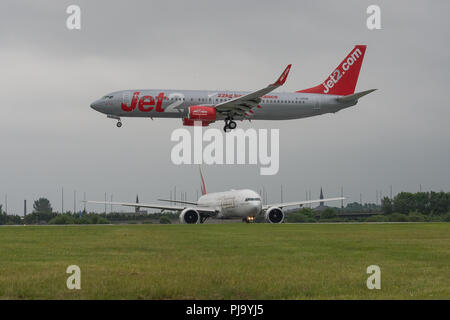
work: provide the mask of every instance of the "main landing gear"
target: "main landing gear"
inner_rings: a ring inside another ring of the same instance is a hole
[[[122,122],[119,120],[116,125],[118,128],[122,127]]]
[[[225,120],[225,124],[224,129],[223,127],[224,132],[228,132],[236,128],[237,127],[237,123],[230,117],[227,117]]]
[[[208,216],[204,216],[200,217],[200,223],[202,224],[210,217]]]

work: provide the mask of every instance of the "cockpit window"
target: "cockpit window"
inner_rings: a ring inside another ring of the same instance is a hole
[[[102,99],[111,99],[114,97],[112,95],[109,95],[102,97]]]
[[[246,202],[251,201],[261,201],[260,198],[246,198],[245,200]]]

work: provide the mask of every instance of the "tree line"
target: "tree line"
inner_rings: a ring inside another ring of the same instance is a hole
[[[408,214],[412,212],[416,212],[425,215],[443,215],[450,212],[450,192],[436,192],[433,191],[429,192],[420,192],[416,193],[402,192],[398,194],[392,199],[385,197],[382,200],[382,210],[384,214],[390,214],[395,213]]]
[[[366,204],[350,203],[343,209],[330,207],[319,212],[306,208],[287,214],[286,222],[337,222],[350,221],[373,222],[393,221],[397,222],[442,221],[450,222],[450,192],[437,191],[412,193],[404,192],[397,194],[394,198],[384,197],[381,202],[381,207],[374,204]],[[33,203],[33,212],[23,217],[16,215],[7,215],[0,204],[0,225],[11,224],[104,224],[114,222],[130,222],[150,223],[159,219],[159,223],[169,223],[173,220],[178,219],[178,213],[154,213],[150,214],[142,213],[131,213],[126,215],[119,213],[100,214],[83,212],[79,213],[66,212],[60,213],[54,211],[49,200],[45,198],[40,198]],[[364,218],[343,218],[338,215],[344,212],[379,212],[381,208],[381,213]]]
[[[342,209],[330,207],[319,213],[309,208],[304,208],[287,216],[287,222],[343,222],[348,221],[371,222],[435,222],[450,222],[450,192],[432,192],[420,192],[416,193],[402,192],[398,194],[392,199],[388,197],[384,197],[381,202],[381,208],[375,206],[370,204],[364,205],[360,205],[356,203],[349,204],[346,208]],[[366,217],[352,218],[345,218],[338,216],[344,212],[377,212],[380,208],[382,213]],[[370,207],[373,211],[368,210]]]
[[[16,215],[7,215],[2,209],[2,205],[0,205],[0,225],[11,225],[24,224],[28,225],[35,224],[108,224],[112,222],[120,223],[121,222],[127,223],[131,222],[150,223],[157,222],[165,224],[173,222],[171,221],[179,218],[177,213],[157,213],[153,214],[141,213],[130,213],[125,215],[120,213],[96,213],[83,211],[78,213],[70,212],[61,213],[53,211],[50,201],[46,198],[40,198],[33,202],[33,212],[23,217]]]
[[[68,212],[62,214],[54,211],[48,199],[44,198],[40,198],[33,203],[33,209],[32,213],[28,214],[24,217],[21,217],[17,215],[9,215],[3,212],[1,204],[0,207],[0,225],[13,224],[89,224],[104,224],[109,222],[106,218],[94,213],[90,213],[76,214]]]

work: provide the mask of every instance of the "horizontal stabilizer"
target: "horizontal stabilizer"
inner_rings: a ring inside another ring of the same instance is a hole
[[[349,102],[356,101],[360,98],[378,89],[371,89],[369,90],[368,90],[360,92],[353,94],[340,97],[336,98],[339,102]]]

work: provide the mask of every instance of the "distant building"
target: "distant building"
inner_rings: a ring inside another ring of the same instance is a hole
[[[322,201],[318,204],[320,205],[312,210],[319,211],[323,211],[328,208],[329,208],[329,207],[325,205],[323,201]],[[320,198],[318,199],[324,199],[323,190],[321,186],[320,193]]]
[[[140,211],[140,207],[136,206],[138,207],[135,207],[135,213],[139,213]],[[139,199],[137,194],[136,199],[136,203],[139,203]]]

